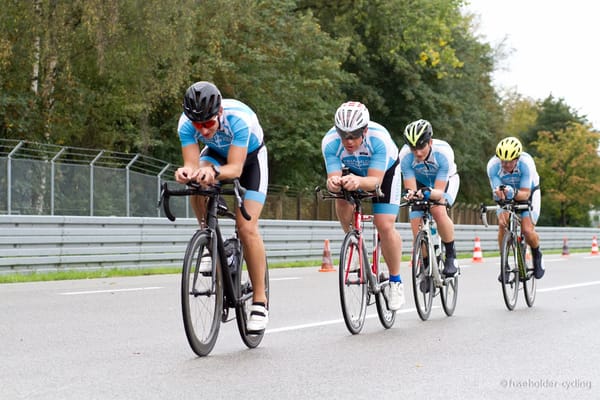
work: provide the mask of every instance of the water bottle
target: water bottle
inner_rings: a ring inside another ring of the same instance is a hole
[[[224,243],[225,254],[227,258],[227,264],[230,270],[234,270],[237,266],[238,261],[239,257],[239,240],[235,237],[227,239]]]
[[[441,251],[440,244],[439,246],[440,241],[435,222],[432,221],[430,228],[432,238],[432,242],[434,245],[434,250],[436,258],[438,262],[439,263],[441,259]]]

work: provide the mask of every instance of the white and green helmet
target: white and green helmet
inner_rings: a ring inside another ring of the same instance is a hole
[[[408,124],[405,129],[403,134],[405,142],[412,147],[421,147],[429,142],[429,141],[433,135],[432,124],[428,121],[423,119],[419,119]]]

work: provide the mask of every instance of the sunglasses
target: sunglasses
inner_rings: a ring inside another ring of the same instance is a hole
[[[214,127],[218,122],[218,115],[214,115],[216,116],[211,119],[206,121],[201,122],[193,121],[192,124],[198,129],[209,129]]]
[[[350,139],[354,140],[362,137],[364,132],[365,127],[357,129],[353,131],[344,131],[336,127],[337,132],[339,136],[340,136],[342,140]]]
[[[421,150],[425,148],[429,143],[428,141],[424,141],[426,142],[419,143],[415,146],[413,146],[409,144],[410,149],[414,151],[415,150]]]

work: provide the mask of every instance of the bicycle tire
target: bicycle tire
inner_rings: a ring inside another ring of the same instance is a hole
[[[413,245],[412,260],[412,278],[415,307],[420,318],[424,321],[429,318],[431,311],[435,288],[434,289],[430,265],[424,265],[424,251],[428,251],[428,237],[426,231],[420,231],[417,235]],[[436,255],[430,254],[428,263],[433,264]]]
[[[339,270],[339,287],[340,301],[342,312],[347,329],[353,334],[358,334],[362,329],[364,325],[366,314],[368,292],[367,281],[365,273],[360,267],[356,269],[353,260],[357,260],[360,253],[358,249],[359,238],[357,232],[354,231],[347,233],[342,244],[340,255]],[[368,268],[369,262],[366,253],[366,248],[363,241],[362,246],[362,251],[363,257],[362,268]]]
[[[534,276],[534,269],[530,261],[529,264],[525,253],[527,248],[524,244],[522,255],[523,261],[525,267],[526,273],[523,283],[524,295],[526,303],[528,307],[532,307],[535,301],[536,295],[536,280]]]
[[[250,306],[252,305],[253,299],[252,294],[253,292],[248,273],[242,269],[243,263],[243,256],[240,261],[240,265],[239,270],[243,272],[242,274],[237,274],[241,277],[234,282],[239,289],[238,294],[239,299],[236,306],[236,321],[241,338],[244,344],[249,348],[256,348],[261,342],[264,336],[264,331],[260,332],[261,333],[248,332],[247,325],[250,314]],[[267,305],[270,301],[269,290],[269,270],[267,260],[265,260],[265,288],[267,299]]]
[[[458,292],[459,273],[458,271],[453,277],[444,279],[443,285],[440,289],[440,295],[441,299],[442,307],[444,311],[447,316],[452,316],[455,310],[457,302]],[[442,273],[443,267],[443,262],[440,262],[440,274]],[[441,260],[444,260],[444,254],[445,252],[442,245],[442,255]]]
[[[207,356],[212,350],[216,342],[220,328],[221,316],[223,308],[223,287],[220,267],[217,261],[212,255],[216,253],[212,249],[211,232],[198,230],[191,238],[186,249],[183,265],[181,287],[181,298],[183,322],[186,335],[189,345],[198,356]],[[199,272],[200,260],[205,248],[210,249],[212,269],[215,273],[210,272],[206,273]]]
[[[502,243],[500,273],[503,297],[506,306],[510,311],[514,310],[517,302],[519,287],[519,273],[515,238],[513,238],[512,234],[507,232],[504,236]]]
[[[381,251],[381,245],[378,241],[376,250],[377,258],[377,264],[378,268],[376,272],[372,270],[375,276],[375,280],[381,289],[381,290],[376,296],[376,304],[378,316],[381,323],[384,328],[389,329],[394,325],[396,314],[396,310],[390,310],[388,306],[389,300],[389,293],[390,289],[389,284],[389,270],[384,261]]]

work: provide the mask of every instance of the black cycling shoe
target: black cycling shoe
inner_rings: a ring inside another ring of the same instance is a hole
[[[544,265],[543,267],[542,260],[542,252],[538,250],[533,256],[534,276],[536,279],[540,279],[544,276],[545,272]]]
[[[443,276],[447,277],[452,277],[457,273],[456,260],[454,257],[447,257],[444,262]]]
[[[510,283],[510,272],[507,271],[505,274],[505,282],[503,282],[507,284]],[[502,276],[500,273],[498,277],[498,282],[502,283]]]
[[[430,278],[431,277],[427,276],[423,278],[419,284],[419,285],[421,292],[426,293],[428,293],[430,289]]]

